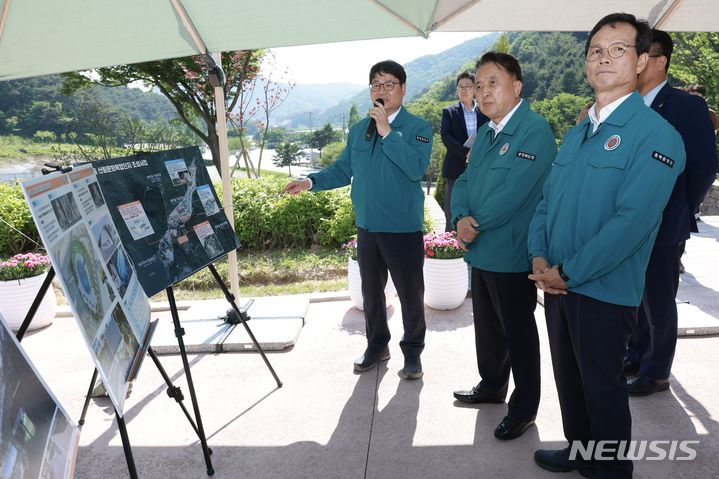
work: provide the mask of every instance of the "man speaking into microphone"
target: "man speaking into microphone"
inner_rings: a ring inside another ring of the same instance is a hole
[[[390,332],[388,326],[384,290],[389,272],[396,287],[400,301],[404,333],[399,344],[405,359],[401,374],[404,379],[419,379],[423,374],[420,358],[425,336],[423,265],[424,253],[423,242],[424,195],[420,182],[429,163],[432,143],[432,128],[428,122],[408,112],[402,105],[406,89],[406,73],[401,65],[388,59],[374,65],[369,72],[370,95],[373,105],[368,117],[358,122],[350,129],[346,146],[334,164],[306,178],[292,181],[283,188],[283,192],[291,194],[332,189],[352,184],[351,195],[358,231],[358,260],[361,278],[367,339],[367,349],[354,363],[354,371],[358,373],[371,369],[377,364],[390,358]]]

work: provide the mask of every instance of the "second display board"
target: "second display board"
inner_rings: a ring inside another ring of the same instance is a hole
[[[198,147],[180,149],[141,154],[129,157],[93,162],[101,188],[120,238],[136,268],[140,282],[147,296],[151,296],[187,277],[238,247],[239,243],[229,221],[221,208]]]

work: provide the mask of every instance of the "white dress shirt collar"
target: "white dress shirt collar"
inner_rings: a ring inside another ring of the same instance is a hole
[[[493,122],[495,121],[490,120],[488,125],[494,132],[495,137],[506,125],[521,104],[523,100],[521,98],[517,105],[498,123]]]
[[[595,111],[596,107],[596,103],[594,103],[588,112],[588,116],[593,128],[592,132],[596,132],[596,131],[600,124],[608,118],[614,110],[620,106],[622,102],[626,100],[632,93],[626,95],[621,97],[609,104],[603,107],[599,112],[598,117]]]

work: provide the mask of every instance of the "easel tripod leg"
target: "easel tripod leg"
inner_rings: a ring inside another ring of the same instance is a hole
[[[121,438],[130,476],[131,479],[137,479],[138,477],[130,444],[125,422],[123,417],[118,413],[117,409],[115,409],[117,423]]]
[[[243,313],[239,309],[235,301],[235,299],[222,280],[222,279],[213,264],[209,264],[208,267],[213,276],[223,292],[227,300],[230,304],[249,336],[254,345],[260,354],[264,362],[270,371],[276,381],[278,387],[282,387],[282,383],[266,356],[263,350],[256,339],[253,333],[247,324]]]
[[[196,430],[198,434],[201,444],[207,468],[207,474],[211,476],[215,473],[210,456],[211,452],[208,446],[203,426],[189,364],[183,339],[184,331],[180,324],[178,311],[172,287],[166,289],[167,295],[179,348],[190,394],[197,426]]]
[[[23,338],[46,293],[50,286],[55,274],[54,268],[50,267],[47,273],[46,277],[37,294],[21,326],[16,334],[17,341],[22,341]]]
[[[84,425],[87,412],[88,408],[97,379],[98,373],[97,368],[95,368],[90,383],[86,396],[81,415],[80,419],[78,422],[78,426],[81,427]]]
[[[168,387],[167,390],[168,397],[175,399],[198,436],[201,441],[202,437],[196,425],[194,420],[183,403],[184,397],[179,387],[178,387],[173,384],[171,379],[160,362],[158,356],[151,347],[148,349],[148,353],[152,359],[166,383]],[[212,453],[212,449],[208,447],[210,455]]]

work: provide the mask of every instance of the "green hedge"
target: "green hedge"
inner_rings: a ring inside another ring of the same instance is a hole
[[[244,249],[259,250],[268,250],[282,248],[307,248],[313,245],[319,245],[330,248],[337,248],[357,234],[354,214],[349,193],[349,187],[314,193],[302,193],[295,196],[286,195],[279,193],[288,179],[267,177],[258,179],[232,179],[232,192],[236,233]],[[432,227],[431,217],[425,212],[425,232],[431,231]]]
[[[435,188],[434,197],[441,208],[445,207],[444,206],[445,184],[446,183],[445,179],[442,175],[442,170],[443,166],[444,158],[442,158],[439,164],[439,172]]]
[[[3,183],[0,187],[0,258],[5,258],[19,253],[38,250],[38,246],[25,236],[39,243],[40,239],[28,207],[19,184]]]
[[[304,193],[294,196],[279,193],[288,179],[267,177],[258,179],[232,179],[232,192],[236,233],[244,248],[262,250],[293,247],[308,247],[314,244],[335,247],[348,240],[356,231],[353,214],[347,214],[351,209],[348,188],[312,193]]]

